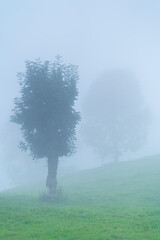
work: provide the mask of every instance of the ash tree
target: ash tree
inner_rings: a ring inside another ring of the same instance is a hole
[[[138,82],[134,76],[130,72],[121,70],[110,71],[93,83],[88,92],[83,105],[83,123],[82,132],[87,144],[90,145],[97,154],[104,162],[106,158],[112,159],[116,162],[127,152],[135,152],[141,148],[145,142],[148,133],[148,129],[150,122],[150,112],[143,99]]]
[[[20,96],[14,99],[14,104],[13,113],[11,117],[11,121],[20,125],[20,128],[23,134],[23,141],[18,145],[24,151],[29,150],[31,155],[34,159],[47,158],[48,166],[48,173],[46,183],[47,191],[48,195],[54,196],[56,192],[57,180],[57,170],[59,157],[72,155],[75,151],[75,146],[76,134],[75,132],[76,126],[80,120],[80,116],[79,112],[76,112],[74,105],[78,95],[77,83],[78,79],[78,70],[77,66],[64,64],[60,57],[56,57],[56,61],[52,62],[47,61],[43,63],[39,59],[35,61],[26,61],[26,69],[25,73],[19,73],[18,76],[20,87]]]

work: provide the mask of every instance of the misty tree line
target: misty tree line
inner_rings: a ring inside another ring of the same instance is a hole
[[[47,61],[43,63],[39,59],[35,61],[26,61],[26,69],[25,73],[19,73],[18,76],[20,87],[20,97],[14,99],[14,106],[13,113],[11,117],[11,121],[19,124],[23,135],[23,141],[20,142],[19,147],[25,151],[28,149],[33,159],[47,158],[48,168],[48,174],[46,184],[48,196],[54,196],[56,192],[57,180],[57,170],[59,157],[72,155],[75,151],[76,127],[81,119],[80,113],[75,110],[75,105],[78,95],[77,83],[79,79],[77,66],[64,64],[61,57],[57,57],[54,62]],[[139,87],[133,76],[129,72],[123,71],[110,71],[102,78],[97,80],[91,87],[84,101],[83,108],[83,116],[82,131],[86,143],[93,147],[98,156],[104,159],[107,157],[117,161],[125,152],[138,150],[143,144],[147,136],[148,124],[148,111],[143,100]]]
[[[98,156],[102,159],[107,159],[105,158],[113,159],[116,163],[124,153],[131,152],[135,152],[141,148],[145,142],[148,132],[148,127],[150,123],[150,112],[143,99],[138,82],[130,72],[122,70],[117,70],[113,71],[109,71],[102,77],[95,82],[91,87],[85,100],[83,108],[84,120],[83,130],[86,143],[93,147]]]

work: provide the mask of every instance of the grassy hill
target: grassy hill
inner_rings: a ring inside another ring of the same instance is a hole
[[[43,190],[43,186],[38,185],[34,185],[3,192],[0,195],[0,240],[26,240],[30,239],[37,240],[119,240],[160,240],[160,155],[128,162],[121,162],[117,164],[109,164],[100,168],[87,170],[72,174],[59,179],[59,183],[63,189],[64,200],[57,202],[43,202],[38,199]]]

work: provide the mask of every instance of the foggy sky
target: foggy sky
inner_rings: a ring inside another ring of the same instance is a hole
[[[17,96],[19,89],[16,74],[25,70],[24,60],[33,60],[39,57],[43,60],[53,60],[57,54],[61,55],[66,63],[71,63],[79,66],[80,81],[79,82],[79,107],[91,83],[96,79],[104,72],[111,69],[130,69],[140,82],[143,94],[147,103],[151,109],[153,117],[153,125],[151,129],[149,139],[145,149],[146,154],[150,154],[159,153],[160,125],[160,72],[159,68],[160,58],[160,1],[152,0],[109,0],[85,0],[61,0],[57,1],[51,0],[29,0],[25,1],[17,0],[0,0],[0,27],[1,31],[0,46],[1,83],[0,106],[1,111],[0,126],[0,140],[2,149],[4,134],[4,128],[7,129],[9,119],[13,105],[13,98]],[[5,137],[11,134],[6,130]]]

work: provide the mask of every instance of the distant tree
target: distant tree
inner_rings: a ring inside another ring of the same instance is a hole
[[[76,139],[75,134],[75,130],[76,126],[80,120],[80,113],[75,111],[74,106],[75,100],[77,100],[78,92],[76,85],[78,78],[78,73],[77,66],[73,65],[65,65],[58,56],[53,63],[47,61],[43,63],[39,60],[33,61],[26,61],[26,72],[18,74],[20,88],[20,97],[14,99],[14,105],[13,114],[11,117],[11,121],[19,124],[23,134],[24,140],[19,145],[22,150],[29,150],[33,158],[34,159],[47,158],[48,162],[48,174],[46,184],[48,190],[47,191],[49,195],[54,195],[56,191],[57,182],[56,178],[57,174],[58,161],[59,157],[71,155],[75,150],[74,140]]]
[[[144,103],[140,90],[140,88],[136,80],[129,72],[125,71],[110,71],[100,79],[97,80],[91,87],[85,100],[83,107],[83,133],[85,137],[86,142],[93,147],[93,148],[102,159],[105,159],[107,157],[117,162],[122,155],[126,152],[132,152],[136,151],[141,148],[145,141],[147,136],[149,121],[149,112]]]

